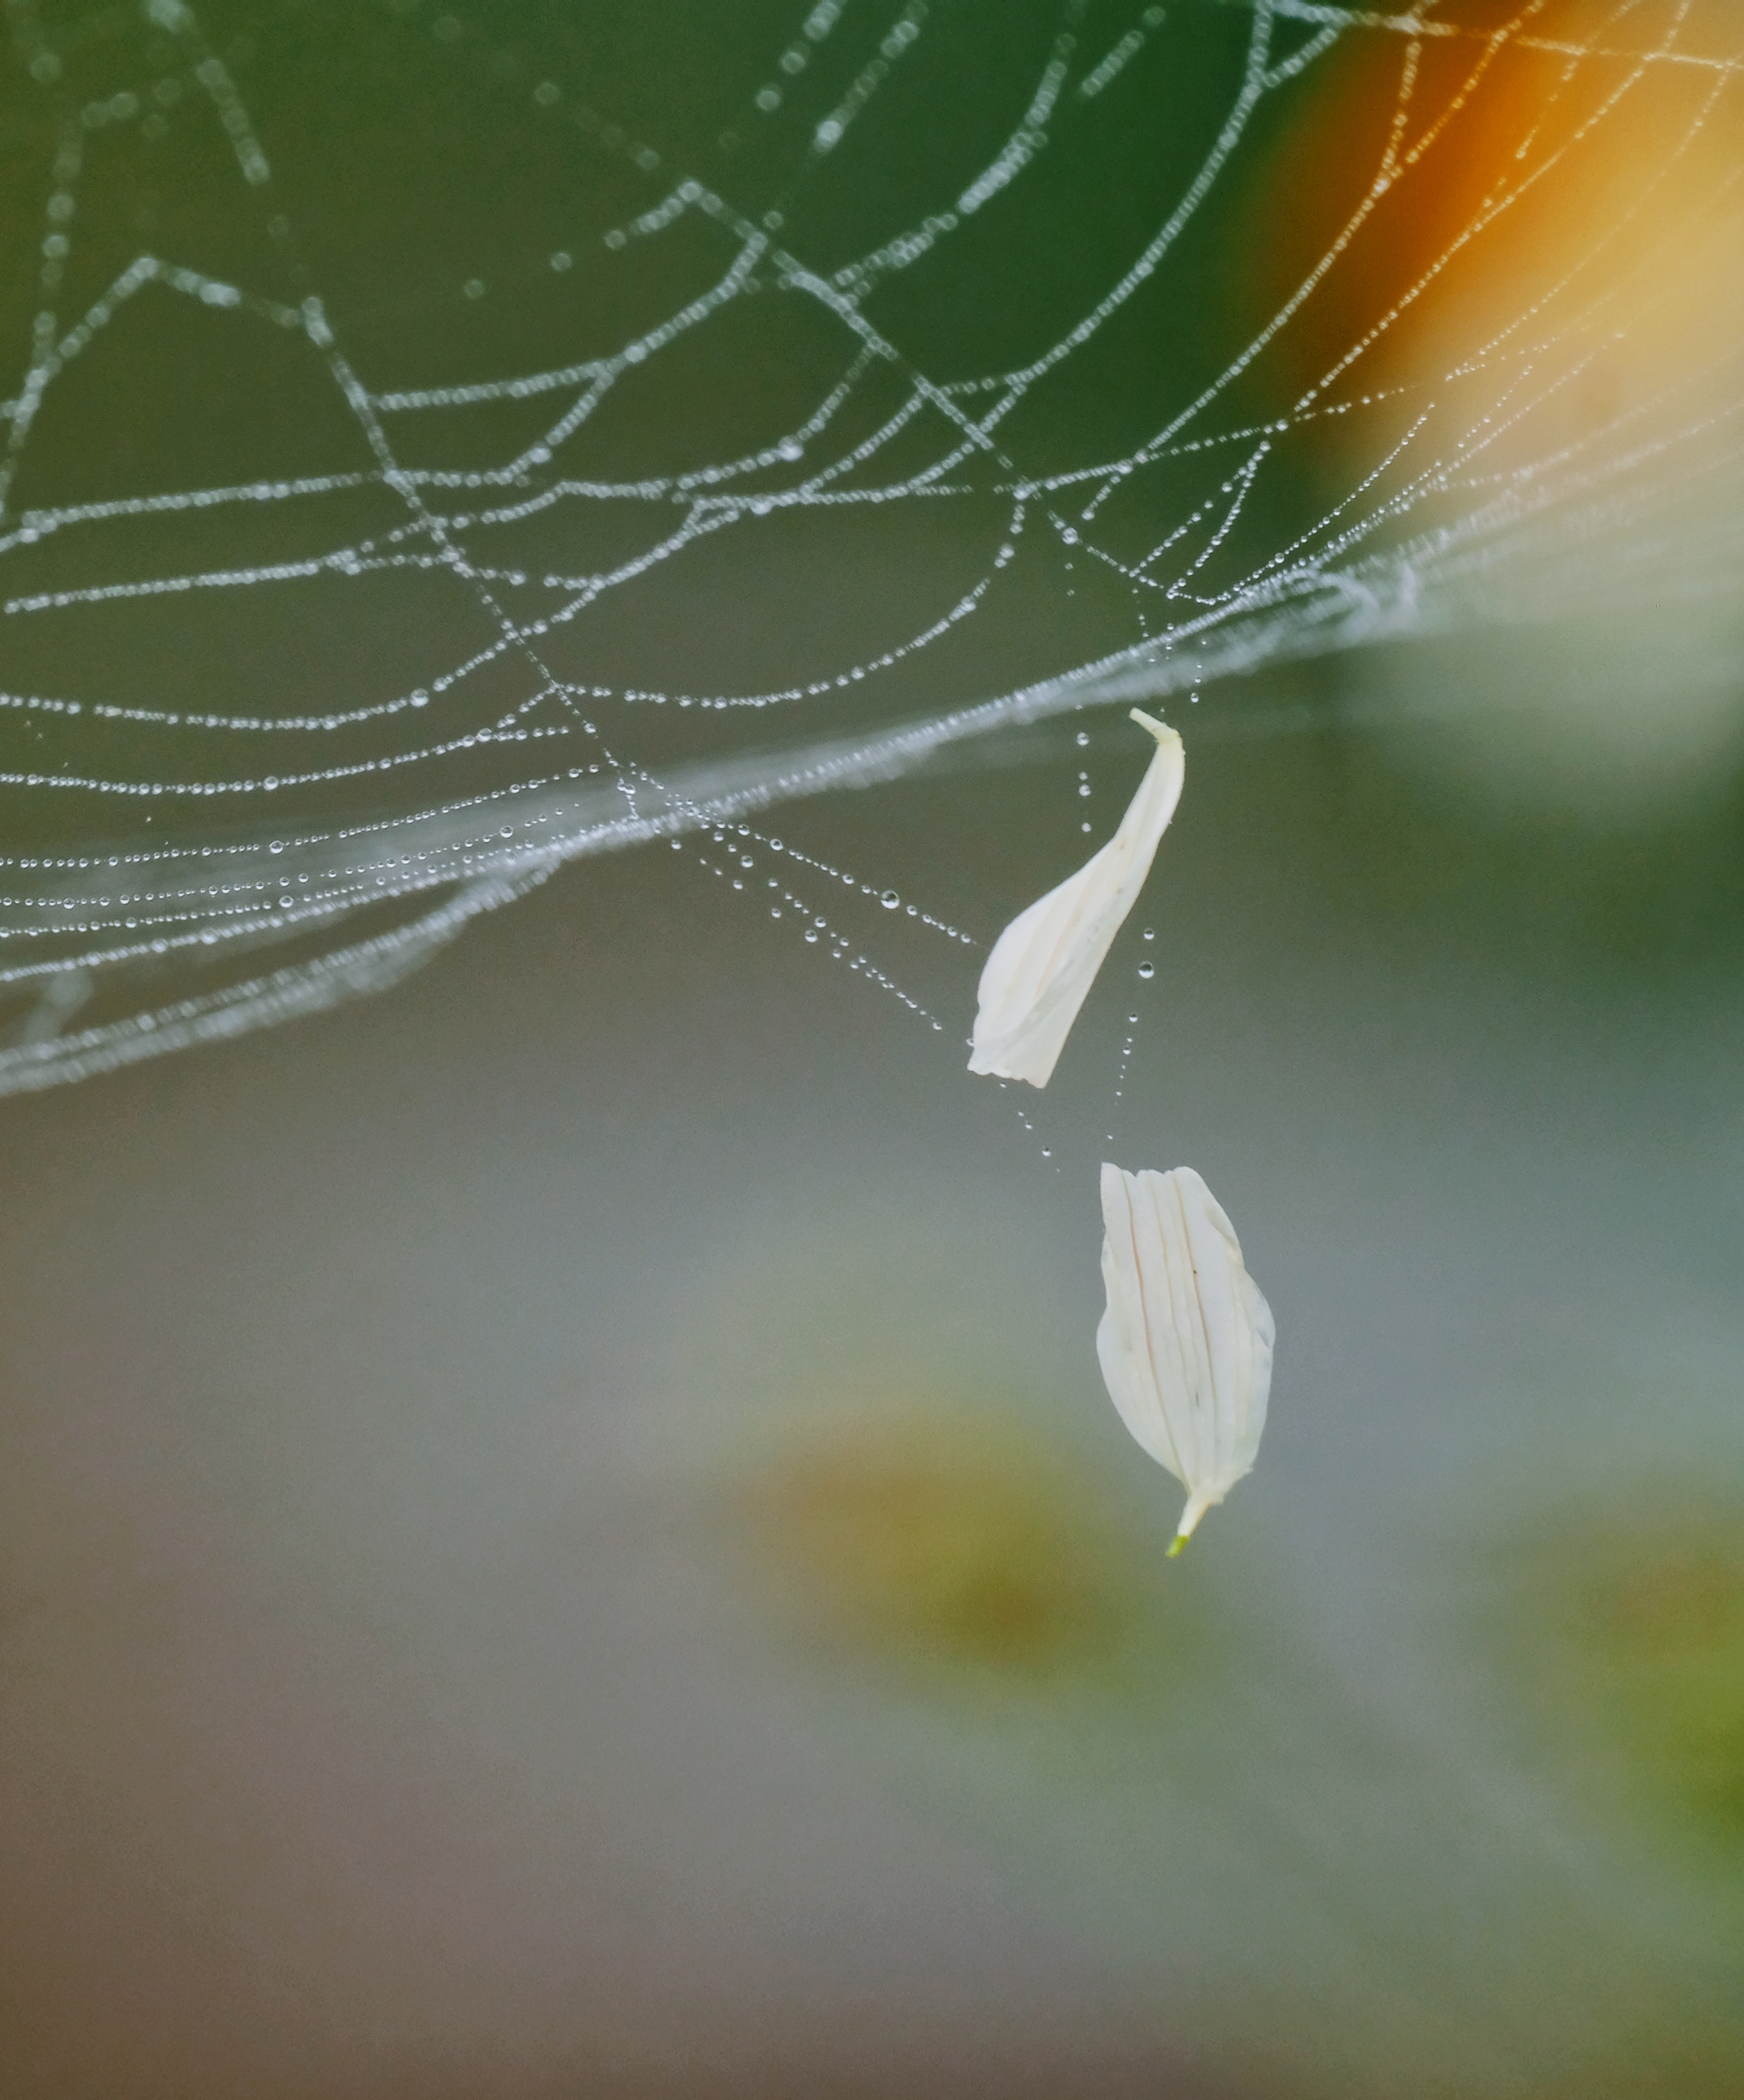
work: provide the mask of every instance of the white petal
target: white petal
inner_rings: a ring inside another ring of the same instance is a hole
[[[1271,1308],[1245,1268],[1234,1229],[1201,1178],[1191,1167],[1133,1174],[1105,1163],[1100,1172],[1105,1233],[1102,1262],[1108,1306],[1097,1332],[1098,1356],[1109,1393],[1126,1427],[1142,1447],[1187,1486],[1189,1498],[1172,1551],[1178,1551],[1204,1513],[1253,1467],[1266,1413],[1275,1336]]]
[[[1184,754],[1178,734],[1133,708],[1130,715],[1156,737],[1158,747],[1116,833],[1086,865],[1021,913],[1000,934],[980,978],[969,1070],[1046,1086],[1069,1030],[1120,927],[1140,893],[1158,845],[1178,801],[1184,777]]]

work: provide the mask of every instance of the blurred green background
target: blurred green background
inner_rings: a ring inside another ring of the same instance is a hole
[[[1184,2100],[1707,2100],[1744,2082],[1744,775],[1737,598],[1656,584],[1707,578],[1737,521],[1702,494],[1683,538],[1604,540],[1608,611],[1544,589],[1543,619],[1424,632],[1209,679],[1168,703],[1187,746],[1188,788],[1054,1086],[1037,1100],[970,1080],[962,1056],[984,947],[1137,781],[1142,742],[1112,704],[960,746],[950,759],[707,836],[578,862],[377,1000],[2,1104],[6,1315],[0,1325],[0,2053],[19,2100],[237,2095],[1181,2094]],[[1249,62],[1244,9],[937,5],[837,151],[813,149],[897,16],[844,12],[783,73],[813,17],[766,4],[13,8],[0,81],[0,317],[20,372],[42,286],[43,202],[69,138],[84,157],[64,315],[145,250],[293,308],[315,293],[367,387],[460,386],[601,354],[719,273],[698,214],[612,245],[694,170],[827,274],[956,195],[1015,133],[1062,35],[1069,79],[1137,35],[1051,157],[936,254],[867,291],[864,306],[905,361],[941,383],[1013,369],[1094,305],[1216,141]],[[1249,267],[1319,75],[1264,105],[1154,295],[1135,301],[1013,409],[963,487],[860,509],[751,518],[589,612],[550,643],[559,676],[610,688],[606,733],[654,766],[795,744],[983,699],[1142,640],[1179,616],[1055,533],[1035,501],[1019,557],[941,641],[885,674],[767,712],[664,713],[622,690],[751,693],[833,675],[920,632],[988,573],[1030,477],[1133,454],[1263,324]],[[245,587],[20,610],[46,594],[229,562],[292,562],[401,517],[303,338],[230,310],[142,291],[14,441],[0,634],[7,690],[296,718],[364,704],[443,667],[488,635],[476,599],[441,574]],[[1161,1560],[1179,1498],[1126,1439],[1100,1387],[1095,1163],[1197,1166],[1227,1204],[1275,1308],[1279,1373],[1258,1467],[1178,1563]],[[681,472],[766,443],[834,382],[843,341],[773,283],[617,390],[551,470],[603,480]],[[76,788],[9,783],[6,852],[26,856],[203,841],[412,814],[514,776],[504,748],[150,814]],[[0,714],[8,772],[222,780],[258,766],[222,734]],[[513,615],[647,545],[648,506],[583,503],[491,543]],[[1353,477],[1323,425],[1304,422],[1201,581],[1256,567],[1345,497]],[[500,460],[550,420],[548,400],[406,417],[402,461],[455,472]],[[178,510],[18,533],[71,507],[259,478],[351,475],[309,503]],[[1203,501],[1231,462],[1214,446],[1111,501],[1103,538],[1124,562]],[[942,1025],[935,1030],[755,895],[773,871]],[[322,765],[409,749],[403,715],[310,744]],[[214,60],[273,165],[240,182]],[[1579,567],[1595,514],[1552,508],[1555,576]],[[1234,384],[1213,433],[1271,415],[1265,372]],[[445,699],[442,728],[495,720],[514,688]],[[844,446],[895,411],[876,376],[844,413]]]

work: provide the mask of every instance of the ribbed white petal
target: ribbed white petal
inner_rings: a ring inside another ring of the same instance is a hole
[[[1026,909],[1000,935],[981,976],[969,1071],[1047,1084],[1070,1029],[1120,927],[1139,895],[1159,843],[1178,803],[1184,778],[1184,754],[1178,734],[1134,708],[1130,715],[1156,737],[1158,748],[1114,836],[1077,872]]]
[[[1100,1171],[1105,1233],[1102,1263],[1108,1306],[1097,1332],[1098,1356],[1109,1393],[1126,1427],[1142,1448],[1183,1483],[1189,1497],[1171,1552],[1178,1551],[1200,1519],[1253,1465],[1266,1414],[1275,1342],[1273,1315],[1245,1268],[1235,1231],[1200,1176],[1189,1167],[1132,1174],[1106,1163]]]

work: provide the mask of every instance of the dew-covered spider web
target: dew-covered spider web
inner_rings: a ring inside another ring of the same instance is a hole
[[[42,1086],[377,989],[579,856],[676,844],[791,933],[960,1035],[990,922],[965,929],[893,879],[769,845],[782,805],[956,761],[973,793],[975,755],[1179,698],[1191,741],[1246,669],[1394,638],[1634,612],[1702,638],[1735,636],[1744,571],[1744,9],[1737,0],[1456,0],[1398,13],[1290,0],[850,0],[447,5],[418,0],[81,6],[6,0],[0,147],[0,1091]],[[883,905],[962,951],[962,1012],[926,1013],[879,948]],[[1079,770],[1084,831],[1106,831],[1118,781]]]

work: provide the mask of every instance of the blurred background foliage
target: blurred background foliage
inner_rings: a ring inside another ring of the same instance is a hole
[[[754,503],[792,492],[820,456],[747,469],[744,515],[542,639],[566,742],[462,742],[526,700],[531,674],[506,656],[442,690],[426,712],[385,709],[500,636],[478,593],[430,566],[368,567],[355,550],[424,551],[300,305],[317,298],[377,399],[610,355],[719,280],[732,243],[692,210],[624,233],[693,179],[830,274],[898,350],[844,404],[829,446],[852,451],[919,378],[968,383],[1042,356],[1103,298],[1205,168],[1248,77],[1257,16],[1245,7],[940,0],[830,151],[820,113],[846,107],[900,13],[846,7],[12,1],[0,78],[0,378],[12,440],[0,549],[0,715],[8,957],[160,852],[231,856],[273,912],[273,843],[381,823],[432,851],[456,808],[577,837],[592,776],[570,788],[584,700],[613,748],[658,773],[881,735],[1150,643],[1190,783],[1151,887],[1045,1099],[1015,1101],[961,1072],[984,945],[1080,857],[1130,792],[1125,702],[1090,678],[1076,712],[1015,717],[904,776],[564,869],[373,1002],[7,1103],[0,1329],[0,2050],[19,2095],[1180,2094],[1183,2100],[1708,2100],[1744,2083],[1744,1261],[1737,363],[1741,21],[1735,5],[1601,16],[1464,4],[1407,24],[1277,11],[1275,63],[1341,32],[1257,104],[1163,271],[1015,399],[997,455],[912,485],[961,435],[920,411],[839,480],[870,501]],[[1257,1472],[1165,1566],[1175,1496],[1128,1444],[1100,1392],[1094,1169],[1200,1166],[1279,1315],[1275,1416]],[[595,415],[500,487],[572,396],[381,410],[407,467],[460,519],[567,478],[641,483],[768,448],[814,408],[852,360],[840,320],[766,272],[717,321],[620,373]],[[11,1048],[284,961],[412,907],[391,887],[75,984],[65,1009],[16,979]],[[469,541],[506,619],[531,621],[673,523],[670,492],[550,505]],[[1020,134],[1059,50],[1072,39],[1046,138],[993,198],[899,268],[864,259],[959,197]],[[1310,593],[1244,655],[1200,660],[1176,622],[1236,633],[1305,534],[1351,624]],[[153,279],[45,383],[24,428],[38,314],[71,326],[143,252],[194,275]],[[188,491],[328,477],[307,500],[182,503]],[[227,94],[271,159],[270,183],[240,176]],[[73,778],[222,789],[180,800],[96,792]],[[1179,443],[1101,485],[1214,386]],[[676,706],[817,684],[773,710]],[[309,564],[245,587],[183,587],[229,569]],[[1288,326],[1267,323],[1355,220]],[[1224,484],[1277,421],[1244,502]]]

